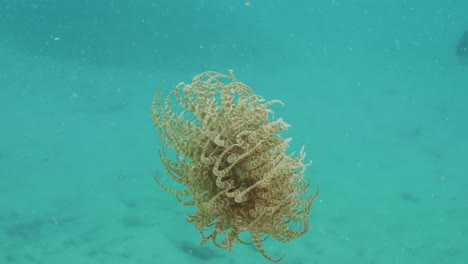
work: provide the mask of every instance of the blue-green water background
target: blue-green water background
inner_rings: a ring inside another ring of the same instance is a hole
[[[190,209],[179,205],[173,196],[162,191],[154,182],[153,175],[164,172],[156,151],[162,146],[151,122],[149,109],[156,86],[162,82],[166,92],[181,81],[190,82],[193,76],[206,70],[226,71],[233,68],[237,78],[267,99],[281,99],[286,107],[274,107],[276,114],[292,125],[286,136],[294,138],[289,150],[298,150],[305,144],[308,159],[313,161],[307,172],[315,187],[320,183],[321,193],[311,212],[311,231],[287,245],[268,240],[264,247],[273,258],[288,250],[287,263],[468,263],[468,68],[457,62],[455,48],[462,34],[468,27],[468,1],[462,0],[362,0],[280,1],[252,0],[247,7],[244,0],[126,1],[3,0],[0,9],[0,263],[267,263],[254,247],[237,244],[231,254],[210,245],[201,247],[199,233],[184,220]]]

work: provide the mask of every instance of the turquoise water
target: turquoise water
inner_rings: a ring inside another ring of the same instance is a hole
[[[307,159],[313,161],[306,173],[316,187],[320,183],[321,193],[311,212],[309,233],[288,244],[268,240],[264,245],[271,257],[280,257],[286,249],[289,254],[282,263],[468,263],[468,136],[468,67],[457,60],[455,50],[462,35],[468,28],[468,1],[367,0],[281,1],[240,0],[130,1],[114,0],[88,1],[38,0],[32,1],[2,0],[0,13],[0,263],[268,263],[253,247],[236,244],[232,254],[210,245],[200,246],[200,234],[184,220],[190,209],[179,205],[173,196],[161,191],[152,176],[163,171],[157,152],[162,145],[152,125],[149,110],[154,90],[160,82],[167,92],[180,81],[189,82],[194,75],[210,69],[225,73],[232,69],[239,80],[267,99],[281,99],[286,107],[275,107],[276,115],[292,125],[286,136],[293,138],[290,151],[306,146]]]

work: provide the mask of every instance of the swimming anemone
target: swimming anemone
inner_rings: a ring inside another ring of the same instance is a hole
[[[155,177],[156,181],[162,189],[174,195],[183,206],[195,206],[195,212],[187,217],[187,221],[193,224],[202,236],[202,245],[211,240],[214,245],[231,252],[235,243],[254,244],[258,250],[266,259],[276,262],[282,260],[286,254],[278,259],[271,258],[264,250],[262,242],[270,236],[281,242],[290,242],[308,231],[310,209],[319,192],[319,187],[314,194],[309,194],[310,181],[305,181],[303,174],[308,164],[303,163],[305,156],[303,149],[297,154],[284,154],[291,139],[284,139],[278,134],[290,126],[281,119],[275,119],[270,106],[282,102],[277,100],[265,101],[253,93],[247,85],[237,81],[231,71],[229,76],[214,72],[204,72],[194,77],[191,84],[179,83],[164,100],[158,89],[154,98],[151,109],[152,119],[164,146],[176,152],[172,158],[161,148],[160,157],[170,178],[175,182],[183,186],[182,190],[172,189],[162,184],[161,180]],[[179,112],[174,111],[174,103],[178,104]],[[250,241],[243,240],[250,235]]]

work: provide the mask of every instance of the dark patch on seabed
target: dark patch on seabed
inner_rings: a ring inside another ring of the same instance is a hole
[[[456,54],[457,58],[461,65],[468,66],[468,30],[466,30],[460,39],[458,45],[457,44]]]
[[[181,241],[176,243],[178,243],[178,248],[185,253],[193,256],[199,259],[207,261],[222,257],[222,255],[218,254],[208,247],[204,247],[198,244],[191,243],[186,241]]]
[[[408,193],[401,193],[400,196],[400,198],[407,202],[411,203],[418,204],[420,203],[420,199],[415,196],[415,195]]]
[[[22,239],[26,240],[33,239],[37,239],[37,238],[42,232],[47,223],[44,219],[30,219],[28,220],[10,225],[6,230],[6,235],[11,239]]]
[[[125,227],[130,228],[138,228],[149,227],[151,226],[140,219],[142,218],[137,217],[127,216],[122,219],[122,223]]]

